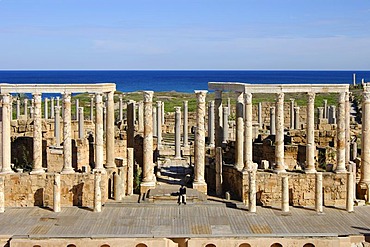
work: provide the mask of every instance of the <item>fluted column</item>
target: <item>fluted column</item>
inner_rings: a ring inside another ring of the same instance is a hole
[[[188,101],[183,101],[183,146],[186,147],[188,146]]]
[[[64,155],[63,157],[64,161],[62,173],[64,174],[69,173],[74,173],[74,171],[72,167],[72,148],[71,127],[71,94],[66,92],[63,95],[63,149]]]
[[[275,107],[270,107],[270,135],[275,135],[276,133],[276,122],[275,124],[276,119],[275,114],[276,116]]]
[[[370,91],[367,90],[366,86],[363,93],[362,108],[362,124],[361,147],[361,173],[360,184],[366,185],[370,185]],[[370,198],[368,198],[368,201],[370,201]]]
[[[237,98],[236,105],[236,132],[235,153],[235,166],[238,170],[242,170],[244,166],[244,103],[243,105],[244,97],[244,93],[242,92],[236,92],[236,100]]]
[[[245,105],[245,114],[244,135],[244,166],[243,170],[246,171],[251,170],[253,165],[253,141],[252,136],[253,138],[252,111],[252,94],[250,93],[244,93]]]
[[[12,169],[11,168],[11,138],[10,117],[10,95],[8,94],[2,94],[2,148],[2,161],[2,167],[1,174],[13,173]]]
[[[345,132],[345,93],[341,93],[339,95],[338,106],[338,110],[337,131],[337,166],[335,170],[336,173],[346,172],[345,161],[345,149],[346,145]]]
[[[181,159],[181,143],[180,145],[181,139],[181,107],[175,107],[175,159]]]
[[[195,162],[195,176],[193,186],[193,188],[197,190],[206,194],[207,192],[207,185],[204,177],[205,173],[205,132],[204,125],[205,113],[206,109],[205,104],[205,100],[207,92],[206,90],[196,90],[195,92],[197,100],[196,119],[195,147],[194,164]]]
[[[156,104],[157,110],[157,120],[156,118],[157,124],[157,146],[159,150],[162,146],[162,103],[164,102],[160,101],[157,101],[157,106]]]
[[[38,174],[43,173],[45,172],[43,168],[42,167],[42,129],[41,108],[41,94],[39,93],[35,93],[33,94],[34,104],[33,125],[33,165],[31,174]]]
[[[116,167],[115,162],[115,149],[114,122],[114,92],[112,91],[107,93],[107,106],[106,123],[107,127],[106,132],[106,168],[110,169]]]
[[[221,124],[222,120],[222,91],[216,90],[215,93],[215,101],[214,99],[215,105],[215,109],[214,113],[215,121],[215,143],[216,147],[221,147],[222,141],[222,128]]]
[[[307,93],[308,98],[307,101],[307,114],[306,141],[306,163],[305,172],[307,173],[311,173],[316,172],[315,163],[315,148],[316,150],[314,135],[314,111],[315,93]]]
[[[148,189],[155,187],[154,166],[153,161],[153,112],[152,107],[153,91],[144,91],[144,124],[143,147],[143,181],[141,184],[141,192],[146,193]]]
[[[102,94],[98,92],[95,96],[95,166],[94,171],[99,172],[105,173],[106,172],[104,167],[103,166],[103,159],[104,151],[103,147],[104,143],[103,118],[103,109]]]
[[[292,97],[290,100],[290,129],[294,129],[294,103],[295,105],[294,101],[295,101]]]
[[[215,111],[215,106],[214,101],[210,101],[209,103],[208,114],[208,133],[209,145],[210,147],[214,147],[215,145],[215,115],[214,117]]]
[[[276,128],[275,147],[275,164],[274,171],[278,173],[281,172],[285,172],[284,155],[284,93],[277,93],[276,98],[276,116],[275,114],[276,120],[275,119],[276,124]]]

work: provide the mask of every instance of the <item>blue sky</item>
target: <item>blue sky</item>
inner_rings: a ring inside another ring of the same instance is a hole
[[[227,0],[119,0],[0,0],[0,69],[120,69],[124,70],[137,69],[241,69],[252,70],[256,69],[353,70],[370,70],[370,1],[366,0],[343,1],[339,0],[278,0]]]

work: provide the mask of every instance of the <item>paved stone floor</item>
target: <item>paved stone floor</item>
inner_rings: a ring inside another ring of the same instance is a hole
[[[55,213],[48,209],[35,207],[29,208],[6,208],[5,213],[0,213],[0,235],[7,236],[21,235],[35,238],[66,237],[164,237],[172,238],[177,237],[228,237],[233,236],[237,237],[264,236],[343,236],[357,234],[370,234],[370,206],[356,207],[354,213],[347,213],[344,209],[332,208],[324,208],[324,214],[318,214],[312,209],[290,207],[290,213],[284,215],[279,209],[258,207],[256,214],[249,213],[241,203],[224,201],[216,198],[211,198],[206,202],[181,205],[166,203],[137,203],[138,196],[133,196],[125,199],[124,203],[106,203],[101,213],[95,213],[88,209],[74,207],[62,208],[61,212]]]

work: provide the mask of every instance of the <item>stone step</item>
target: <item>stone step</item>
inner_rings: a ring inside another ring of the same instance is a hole
[[[148,201],[153,203],[157,202],[170,201],[176,202],[178,201],[179,191],[180,186],[172,186],[166,185],[165,187],[161,187],[159,186],[158,188],[152,189],[148,192]],[[202,202],[207,201],[207,196],[191,188],[187,188],[187,194],[186,192],[187,201],[192,202]]]

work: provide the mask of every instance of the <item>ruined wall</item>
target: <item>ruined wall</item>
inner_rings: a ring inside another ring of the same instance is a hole
[[[5,183],[5,207],[26,207],[39,206],[52,207],[53,203],[53,190],[54,174],[50,173],[47,173],[39,175],[30,175],[27,173],[17,173],[13,174],[4,175]],[[61,174],[61,206],[72,206],[93,207],[94,195],[94,174],[84,173],[76,173],[72,174]],[[108,186],[108,182],[107,175],[102,175],[101,190],[102,188],[102,204],[108,199],[108,194],[107,190]]]

